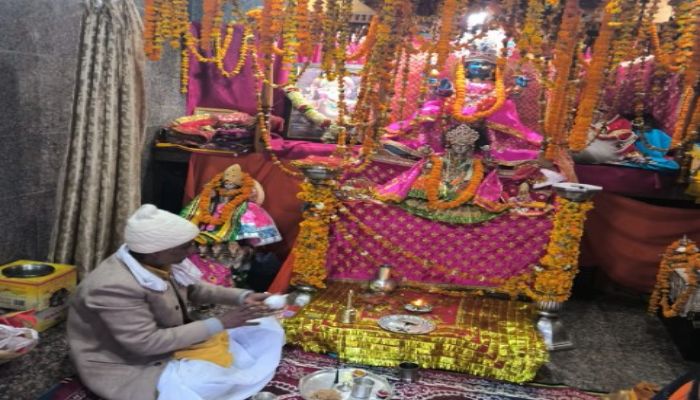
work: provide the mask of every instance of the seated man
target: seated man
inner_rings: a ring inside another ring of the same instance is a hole
[[[196,251],[193,240],[199,233],[198,228],[187,220],[151,205],[143,205],[128,219],[125,230],[125,245],[105,260],[81,282],[70,302],[67,329],[71,357],[84,384],[95,393],[108,399],[190,399],[225,398],[235,400],[245,399],[262,389],[272,377],[281,357],[284,333],[274,318],[264,318],[271,312],[262,302],[268,295],[247,290],[219,287],[193,279],[190,274],[180,272],[189,265],[182,260]],[[198,321],[191,321],[187,312],[187,302],[238,306],[218,316]]]

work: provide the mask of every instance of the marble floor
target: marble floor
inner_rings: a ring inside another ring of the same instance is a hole
[[[698,364],[685,361],[674,345],[668,332],[660,320],[646,314],[646,299],[640,296],[597,292],[576,296],[566,304],[563,319],[571,334],[576,347],[572,350],[551,353],[551,361],[542,368],[535,382],[554,384],[562,384],[581,389],[599,392],[607,392],[630,387],[643,380],[664,385],[691,368],[698,368]],[[65,328],[62,324],[41,333],[41,343],[29,354],[0,366],[0,399],[16,400],[35,399],[62,378],[75,373],[67,357],[67,348],[64,332]]]

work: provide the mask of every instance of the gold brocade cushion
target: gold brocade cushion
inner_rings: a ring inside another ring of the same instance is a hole
[[[545,344],[534,324],[535,312],[531,304],[471,295],[462,292],[434,290],[429,288],[412,289],[403,287],[388,295],[371,297],[357,296],[354,306],[357,310],[356,323],[344,324],[339,321],[339,313],[350,289],[361,292],[363,288],[358,284],[343,282],[333,282],[294,317],[283,321],[288,342],[299,345],[306,351],[336,353],[345,361],[377,366],[395,366],[404,361],[418,362],[423,368],[442,369],[515,382],[525,382],[533,379],[537,371],[549,358]],[[436,323],[436,329],[428,334],[416,335],[393,333],[378,327],[377,319],[392,314],[405,314],[404,305],[419,298],[433,304],[433,312],[420,315]]]
[[[233,363],[233,357],[229,350],[229,337],[227,331],[222,331],[205,341],[175,352],[174,359],[184,359],[208,361],[225,368],[229,368]]]

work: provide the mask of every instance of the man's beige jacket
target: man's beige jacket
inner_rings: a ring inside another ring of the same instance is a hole
[[[239,305],[250,291],[216,286],[204,282],[184,288],[168,279],[166,292],[158,292],[142,287],[124,264],[113,255],[104,261],[81,282],[70,301],[67,326],[67,334],[71,357],[84,384],[98,395],[110,400],[127,399],[147,400],[156,398],[156,386],[160,375],[173,352],[209,338],[210,333],[206,323],[202,321],[185,323],[185,314],[181,308],[189,301],[195,304],[212,304]]]

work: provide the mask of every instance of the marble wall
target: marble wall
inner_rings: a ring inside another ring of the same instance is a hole
[[[42,259],[46,258],[55,212],[55,199],[59,173],[64,161],[70,133],[71,116],[84,0],[0,0],[0,264],[21,258]],[[178,90],[178,54],[170,51],[160,63],[147,63],[146,87],[148,115],[147,126],[154,127],[180,115],[184,109],[184,101]],[[156,129],[151,128],[144,149],[144,166],[149,163],[152,134]],[[136,3],[142,8],[142,0]]]

